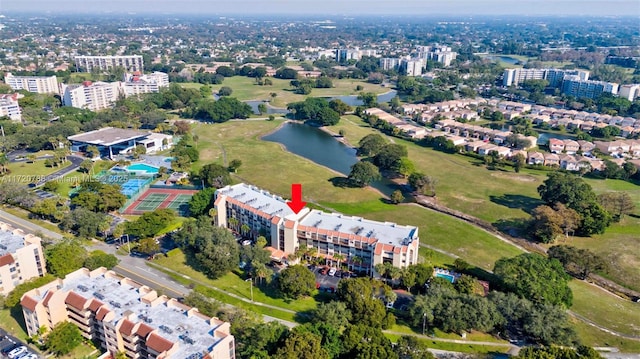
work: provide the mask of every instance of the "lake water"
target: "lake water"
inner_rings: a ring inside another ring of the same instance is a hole
[[[356,150],[338,141],[331,135],[317,128],[303,124],[291,123],[286,123],[278,130],[266,136],[262,137],[263,140],[280,143],[284,145],[288,151],[308,159],[316,163],[327,167],[345,175],[349,175],[351,166],[357,162]]]
[[[267,106],[267,114],[286,114],[290,112],[285,108],[279,108],[271,106],[268,102],[266,102],[258,100],[255,100],[251,101],[243,101],[251,107],[255,115],[256,114],[260,114],[259,109],[258,111],[258,106],[263,103]]]
[[[560,134],[552,133],[540,132],[539,135],[537,143],[539,145],[547,145],[549,141],[550,138],[563,139],[574,139],[575,137],[573,136]]]
[[[509,64],[516,64],[520,62],[521,61],[517,59],[509,56],[499,55],[491,55],[485,57],[491,60],[497,60],[502,61]]]
[[[357,95],[349,95],[347,96],[341,96],[329,97],[326,99],[330,100],[335,99],[339,99],[346,103],[347,105],[352,106],[359,106],[363,105],[363,102],[357,98]],[[397,95],[397,90],[390,90],[389,92],[382,94],[378,95],[377,98],[378,103],[388,102]]]

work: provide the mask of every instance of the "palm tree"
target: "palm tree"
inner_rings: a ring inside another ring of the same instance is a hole
[[[228,223],[231,229],[237,232],[237,226],[239,222],[236,218],[232,217],[230,219],[229,217]]]
[[[243,236],[246,236],[247,234],[250,230],[251,229],[250,226],[245,223],[243,223],[240,228]]]
[[[261,283],[261,285],[264,279],[268,277],[271,271],[267,268],[265,264],[261,263],[252,263],[253,270],[254,274],[254,276],[259,278]]]
[[[216,222],[215,221],[215,218],[217,214],[217,210],[216,208],[212,208],[208,211],[208,215],[211,217],[212,221]]]
[[[345,256],[340,253],[337,253],[333,255],[333,258],[338,262],[338,266],[336,267],[340,268],[342,260],[343,262],[345,258]]]
[[[385,263],[379,263],[374,266],[375,271],[382,277],[385,278],[385,277],[387,273],[387,265],[386,267]]]
[[[9,162],[9,159],[5,153],[0,153],[0,173],[4,174],[7,170],[6,166]]]
[[[387,273],[390,278],[392,281],[392,282],[400,278],[401,274],[401,272],[399,268],[389,265],[387,269]]]
[[[359,269],[361,268],[360,266],[362,265],[363,261],[362,257],[358,256],[354,256],[351,258],[351,262],[355,265],[357,265]]]

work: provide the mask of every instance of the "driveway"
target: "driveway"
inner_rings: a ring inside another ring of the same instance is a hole
[[[330,290],[334,291],[337,289],[340,278],[338,277],[326,275],[323,275],[319,272],[326,266],[320,266],[316,267],[311,267],[310,269],[314,274],[316,278],[316,286],[321,290]]]
[[[64,176],[78,169],[80,165],[86,158],[74,155],[71,155],[66,157],[71,163],[71,165],[55,172],[47,176],[43,179],[35,183],[34,187],[39,187],[43,185],[47,182]]]

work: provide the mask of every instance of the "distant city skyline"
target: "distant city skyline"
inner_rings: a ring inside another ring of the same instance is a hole
[[[303,0],[225,0],[213,1],[191,0],[113,0],[109,1],[95,0],[1,0],[0,5],[0,13],[17,12],[40,13],[97,13],[178,14],[210,14],[257,15],[261,14],[348,15],[504,15],[551,15],[578,16],[582,15],[597,16],[640,16],[640,1],[634,0],[514,0],[412,0],[398,1],[366,0],[325,0],[321,1]]]

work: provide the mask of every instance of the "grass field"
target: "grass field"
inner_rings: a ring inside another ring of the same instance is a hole
[[[493,346],[487,345],[467,344],[463,344],[418,338],[418,341],[423,342],[429,348],[449,351],[453,351],[467,353],[481,354],[502,353],[506,353],[509,348],[505,346]],[[385,333],[385,336],[394,343],[401,337],[400,335]]]
[[[56,193],[63,197],[68,197],[69,193],[73,186],[83,181],[91,178],[91,174],[84,173],[78,169],[70,173],[59,179],[58,178],[59,187]],[[96,161],[93,168],[92,173],[99,173],[100,171],[108,169],[112,167],[114,163],[110,161]]]
[[[221,124],[211,125],[202,124],[195,127],[194,132],[200,135],[200,161],[195,165],[195,169],[207,163],[214,162],[222,163],[222,148],[226,154],[227,161],[234,159],[240,159],[243,163],[235,176],[237,180],[253,184],[283,196],[289,198],[292,183],[301,183],[303,187],[303,196],[307,202],[323,202],[339,200],[346,203],[377,200],[381,196],[373,190],[357,188],[340,188],[333,186],[329,179],[338,175],[337,174],[308,160],[290,153],[278,144],[260,140],[261,136],[277,128],[282,121],[248,121],[246,122],[229,122]]]
[[[272,105],[278,107],[285,107],[289,102],[303,101],[306,96],[293,93],[293,88],[289,85],[291,80],[285,80],[274,78],[270,78],[274,85],[269,86],[262,86],[255,84],[255,79],[242,76],[233,76],[235,77],[226,78],[222,84],[212,85],[213,91],[216,92],[223,86],[229,87],[233,90],[232,97],[235,97],[242,101],[249,100],[271,100]],[[346,95],[357,95],[360,91],[355,90],[356,86],[361,85],[364,92],[371,92],[379,94],[389,91],[389,89],[378,85],[368,83],[363,81],[348,79],[337,79],[333,81],[334,88],[313,89],[309,96],[318,97]],[[182,83],[181,86],[192,88],[199,88],[203,85],[192,83]],[[274,98],[270,97],[272,92],[278,95]]]
[[[409,142],[386,136],[389,141],[405,144],[408,148],[409,156],[418,169],[437,178],[439,182],[436,189],[438,201],[446,206],[494,223],[500,220],[524,218],[528,218],[528,211],[541,203],[536,189],[546,178],[545,172],[524,169],[518,175],[510,169],[490,171],[473,159],[459,155],[451,155],[431,150]],[[640,252],[636,249],[640,247],[640,218],[627,216],[621,223],[614,224],[608,228],[605,234],[586,238],[571,238],[566,244],[590,249],[606,258],[612,270],[606,275],[617,282],[636,290],[640,290]],[[338,125],[329,127],[330,131],[337,132],[342,129],[346,132],[345,139],[352,145],[357,146],[359,140],[368,134],[380,132],[371,128],[357,116],[345,116]],[[586,179],[597,194],[609,191],[624,191],[630,194],[636,203],[636,214],[640,214],[640,186],[627,181]]]
[[[571,319],[572,323],[579,337],[583,344],[594,347],[613,347],[617,348],[624,353],[640,353],[640,341],[627,339],[623,338],[607,333],[576,319]]]
[[[618,298],[604,291],[598,287],[582,281],[572,280],[570,286],[574,295],[573,303],[571,310],[605,327],[624,334],[640,336],[640,304]]]
[[[12,176],[18,181],[27,183],[36,182],[40,178],[69,166],[72,163],[68,162],[58,167],[45,167],[45,160],[37,160],[31,163],[25,162],[12,162],[7,165],[7,168],[11,171],[7,176]]]

